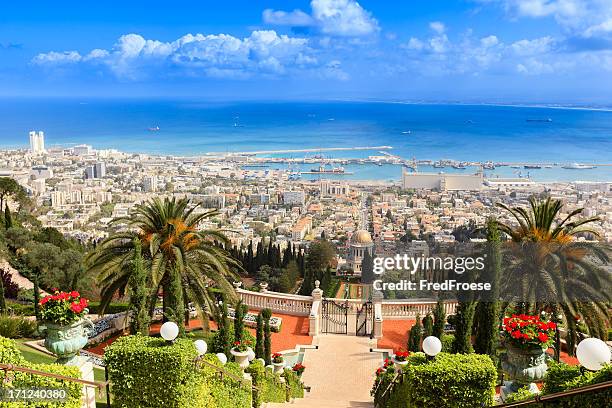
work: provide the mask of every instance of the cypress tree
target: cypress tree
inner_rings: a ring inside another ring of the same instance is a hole
[[[167,296],[168,306],[172,319],[179,327],[179,335],[184,337],[185,331],[185,307],[180,273],[177,266],[175,266],[171,273],[169,282],[167,286],[168,288],[168,298]]]
[[[476,328],[474,350],[480,354],[487,354],[495,360],[499,334],[500,316],[499,292],[500,288],[499,282],[501,270],[500,234],[496,220],[490,218],[487,224],[487,258],[486,281],[491,282],[491,299],[487,302],[479,302],[475,319]]]
[[[264,320],[261,310],[257,316],[256,337],[255,353],[256,358],[264,358]]]
[[[145,336],[149,334],[149,324],[150,320],[149,313],[148,300],[150,296],[146,280],[147,278],[143,263],[141,243],[140,239],[134,239],[134,257],[132,261],[132,272],[129,279],[129,308],[132,314],[132,318],[130,321],[130,333],[133,334],[139,333]]]
[[[230,323],[228,317],[228,310],[227,305],[224,300],[221,306],[221,317],[219,323],[219,329],[217,334],[218,338],[218,347],[226,356],[230,356],[231,344],[230,335]]]
[[[235,310],[234,329],[234,336],[235,342],[242,342],[242,337],[244,326],[244,322],[243,320],[248,310],[247,306],[240,301],[239,301],[237,305]]]
[[[424,337],[428,337],[432,335],[433,333],[433,319],[430,313],[428,313],[423,319],[423,329]]]
[[[264,358],[266,365],[270,365],[272,360],[271,359],[272,354],[271,351],[271,336],[270,319],[272,315],[272,311],[266,308],[262,310],[262,314],[264,319]]]
[[[361,277],[361,282],[364,284],[370,284],[374,281],[375,275],[373,270],[374,266],[373,263],[373,259],[368,250],[366,250],[363,258],[361,266],[362,270]]]
[[[455,318],[455,335],[453,345],[453,352],[456,353],[467,354],[473,352],[473,348],[471,342],[472,326],[476,302],[470,301],[463,302],[459,302]]]
[[[434,309],[433,315],[434,317],[434,321],[432,329],[432,335],[441,339],[444,332],[444,328],[446,321],[446,316],[444,310],[444,305],[442,300],[438,300]]]
[[[4,218],[5,228],[8,229],[13,227],[13,222],[11,213],[7,203],[5,206],[4,214]]]
[[[40,314],[39,303],[40,299],[39,284],[39,274],[38,270],[35,270],[33,274],[33,295],[34,307],[34,311],[36,318],[36,320],[40,320]]]
[[[416,321],[410,330],[408,340],[407,347],[408,351],[415,352],[420,352],[420,346],[422,334],[422,330],[421,321],[420,315],[417,314]]]

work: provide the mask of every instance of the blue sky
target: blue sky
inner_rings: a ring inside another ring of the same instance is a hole
[[[225,1],[139,2],[126,0],[97,2],[67,1],[31,1],[25,6],[15,2],[0,5],[0,96],[197,96],[226,99],[353,98],[447,101],[532,102],[612,105],[612,0],[399,0]]]

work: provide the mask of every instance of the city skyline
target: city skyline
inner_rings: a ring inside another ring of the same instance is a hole
[[[609,106],[612,83],[609,79],[612,68],[612,2],[608,0],[470,0],[428,4],[340,0],[317,0],[309,1],[252,3],[243,1],[218,4],[188,2],[180,6],[129,4],[82,5],[68,0],[52,6],[41,2],[34,8],[4,5],[0,33],[0,96],[176,97],[191,96],[225,99],[327,99],[332,98],[436,101],[553,103]]]

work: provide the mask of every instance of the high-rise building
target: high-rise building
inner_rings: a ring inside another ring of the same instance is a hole
[[[44,136],[44,131],[30,131],[29,134],[30,145],[30,149],[33,154],[41,154],[45,153]]]
[[[94,165],[90,165],[86,167],[85,172],[85,178],[87,179],[102,178],[106,176],[106,166],[104,162],[99,162]]]
[[[157,190],[158,181],[157,176],[154,175],[150,176],[144,177],[143,182],[143,187],[145,192],[156,192]]]

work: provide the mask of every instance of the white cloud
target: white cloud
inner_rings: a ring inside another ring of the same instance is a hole
[[[82,60],[82,56],[76,51],[54,52],[53,51],[48,53],[42,53],[35,56],[32,62],[39,65],[52,65],[71,64],[79,62]]]
[[[553,49],[554,42],[553,38],[549,36],[529,40],[527,39],[520,40],[515,42],[511,44],[511,48],[517,56],[522,56],[541,55],[549,52]]]
[[[425,46],[425,45],[422,41],[417,38],[413,37],[412,36],[406,45],[405,48],[412,50],[416,50],[418,51],[422,50]]]
[[[498,38],[494,35],[491,35],[483,38],[481,38],[480,42],[483,47],[488,48],[497,45],[499,42]]]
[[[314,19],[306,13],[298,9],[296,9],[290,12],[281,11],[277,11],[270,9],[265,9],[262,14],[264,23],[275,25],[282,25],[298,27],[309,26],[314,24]]]
[[[265,10],[262,15],[264,23],[278,25],[303,26],[315,26],[323,33],[329,35],[347,37],[354,37],[368,35],[378,32],[380,28],[377,20],[355,0],[312,0],[310,4],[311,8],[311,13],[310,15],[298,9],[288,12],[269,9]]]
[[[119,77],[136,78],[146,74],[158,66],[169,68],[182,68],[218,77],[228,77],[239,78],[257,73],[268,74],[283,74],[292,69],[299,69],[316,65],[317,61],[308,45],[308,40],[304,38],[296,38],[277,34],[274,30],[252,31],[250,36],[242,39],[226,34],[211,35],[197,34],[188,34],[172,42],[165,42],[147,39],[137,34],[127,34],[120,37],[115,45],[110,50],[94,49],[84,57],[75,51],[60,53],[54,51],[36,56],[33,61],[40,65],[78,63],[102,64],[107,66]]]
[[[446,31],[446,27],[443,22],[438,21],[434,21],[429,24],[429,26],[432,30],[438,34],[442,34]]]

